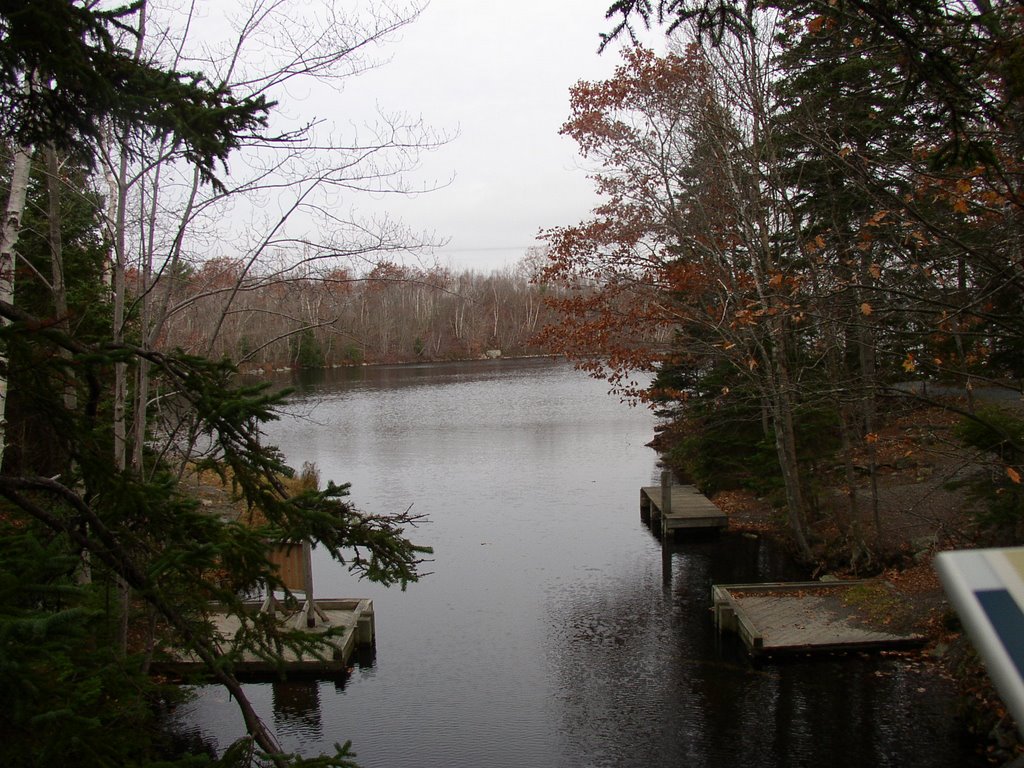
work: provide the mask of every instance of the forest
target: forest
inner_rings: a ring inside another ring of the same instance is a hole
[[[1024,359],[1022,227],[1022,22],[1014,3],[874,2],[870,0],[748,3],[622,0],[611,5],[606,43],[659,24],[671,37],[664,57],[638,46],[626,53],[612,79],[577,84],[562,132],[576,141],[604,200],[589,220],[548,230],[545,281],[561,286],[560,322],[546,332],[546,342],[627,388],[632,369],[656,371],[655,385],[638,393],[658,404],[676,423],[664,445],[678,470],[709,490],[746,485],[772,497],[802,558],[811,563],[822,556],[822,535],[841,543],[846,561],[878,567],[895,553],[879,482],[912,453],[899,436],[879,437],[895,419],[928,421],[933,392],[946,392],[940,411],[956,415],[955,441],[978,450],[958,480],[982,503],[990,542],[1022,541],[1024,418],[1019,406]],[[655,327],[673,334],[668,345],[637,343]],[[1000,407],[985,400],[994,385],[1017,393]]]
[[[205,260],[197,269],[175,276],[170,294],[175,310],[168,319],[160,345],[232,359],[245,371],[436,360],[477,359],[488,353],[510,357],[545,353],[538,339],[539,330],[554,321],[554,312],[544,300],[554,289],[532,283],[527,258],[516,268],[486,274],[382,261],[363,273],[336,266],[325,272],[245,272],[244,265],[234,260]]]

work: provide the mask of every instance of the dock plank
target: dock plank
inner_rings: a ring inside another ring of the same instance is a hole
[[[866,584],[876,589],[888,588],[882,582],[811,582],[752,585],[715,585],[712,591],[717,626],[721,629],[738,631],[752,654],[764,654],[906,647],[924,643],[922,635],[888,628],[878,617],[871,618],[844,599],[852,588]]]
[[[663,487],[657,486],[641,487],[640,511],[642,519],[651,521],[652,526],[657,525],[663,535],[673,533],[677,530],[694,528],[699,529],[711,529],[728,527],[728,516],[693,485],[671,485],[670,490],[670,511],[667,515],[663,513],[664,505]]]
[[[244,674],[261,674],[281,671],[309,673],[339,673],[345,671],[351,658],[358,647],[372,645],[375,640],[375,626],[372,599],[324,599],[315,602],[327,621],[318,621],[314,628],[301,627],[301,631],[313,634],[323,634],[330,629],[341,630],[338,634],[324,640],[320,652],[324,659],[318,659],[313,654],[300,655],[290,650],[284,652],[281,666],[247,652],[234,662],[234,671]],[[171,651],[170,658],[154,665],[160,671],[176,674],[184,674],[203,671],[205,667],[198,657],[186,651]],[[225,647],[229,647],[240,626],[238,617],[215,609],[208,615]],[[280,614],[280,624],[294,625],[294,617]],[[254,611],[259,609],[260,603],[254,603],[249,607]]]

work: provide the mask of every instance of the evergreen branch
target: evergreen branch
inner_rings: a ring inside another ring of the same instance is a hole
[[[35,519],[52,530],[66,535],[80,547],[91,552],[130,586],[138,591],[181,635],[203,662],[210,674],[236,698],[248,731],[264,751],[280,766],[286,765],[283,751],[253,708],[236,678],[220,663],[221,649],[205,634],[197,631],[196,626],[161,597],[161,592],[135,564],[130,554],[121,547],[116,538],[93,509],[71,490],[54,480],[43,478],[14,478],[0,476],[0,494]],[[86,518],[104,546],[97,546],[89,535],[78,526],[43,508],[21,493],[22,490],[45,490],[63,499]]]

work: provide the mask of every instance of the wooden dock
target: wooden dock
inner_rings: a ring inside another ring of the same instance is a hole
[[[732,631],[738,634],[752,655],[763,655],[854,650],[879,650],[919,646],[926,640],[922,635],[887,628],[883,618],[857,607],[857,595],[884,594],[889,585],[879,581],[826,581],[755,584],[713,585],[712,595],[715,624],[718,631]]]
[[[344,673],[352,656],[358,647],[371,647],[375,641],[375,625],[372,599],[317,599],[316,606],[319,619],[313,627],[296,627],[295,616],[280,615],[280,623],[313,634],[324,634],[330,629],[341,628],[341,633],[324,640],[321,654],[326,658],[322,660],[310,655],[300,655],[290,651],[285,652],[282,666],[247,652],[234,663],[235,672],[242,674],[266,674],[280,671],[330,675]],[[197,657],[186,652],[179,652],[172,659],[153,665],[161,671],[176,674],[202,672],[205,667]],[[229,647],[240,625],[238,617],[214,609],[210,617],[225,647]],[[260,610],[261,602],[253,602],[250,607],[253,612]]]
[[[663,541],[674,535],[676,531],[690,529],[720,529],[728,526],[728,516],[693,485],[664,485],[658,486],[642,487],[640,491],[640,509],[641,519],[650,523],[652,527],[661,534]]]

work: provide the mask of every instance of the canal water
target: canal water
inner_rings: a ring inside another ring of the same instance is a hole
[[[607,394],[608,386],[555,361],[533,360],[370,368],[328,372],[301,383],[289,417],[268,426],[268,442],[278,445],[293,466],[315,461],[323,477],[352,483],[352,501],[369,513],[412,511],[430,519],[408,535],[435,550],[427,576],[404,592],[357,580],[328,558],[315,558],[316,589],[322,597],[371,597],[376,605],[376,653],[358,662],[344,682],[249,683],[247,692],[288,749],[312,756],[348,739],[365,768],[531,766],[539,767],[781,766],[963,766],[975,763],[957,717],[952,689],[909,659],[862,656],[753,665],[732,638],[716,639],[709,610],[710,584],[797,577],[764,541],[730,533],[676,544],[665,570],[660,545],[638,518],[639,487],[657,483],[656,454],[645,445],[653,436],[654,416]],[[219,750],[244,732],[234,705],[218,687],[197,688],[195,701],[176,712],[179,728]]]

